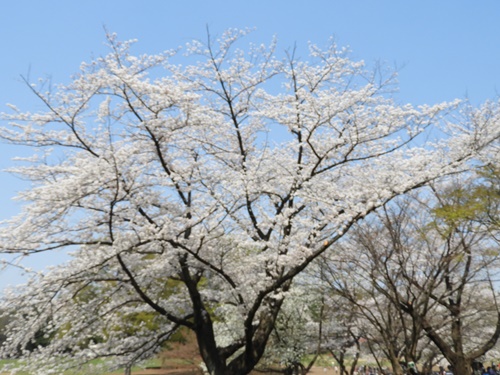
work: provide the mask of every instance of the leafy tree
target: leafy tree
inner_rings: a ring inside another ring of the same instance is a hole
[[[121,367],[153,355],[180,326],[194,331],[202,358],[210,374],[248,374],[261,359],[292,281],[315,259],[330,249],[357,222],[395,197],[445,175],[459,172],[500,135],[498,104],[490,102],[475,110],[453,103],[417,107],[398,104],[386,93],[393,81],[367,72],[362,63],[351,61],[345,51],[333,45],[324,50],[312,45],[308,63],[289,53],[280,59],[274,47],[253,47],[246,52],[234,46],[242,33],[230,30],[217,41],[192,42],[185,48],[191,62],[184,65],[175,62],[175,53],[133,56],[130,45],[109,37],[110,54],[84,64],[71,83],[50,92],[28,85],[46,107],[41,113],[26,112],[14,107],[4,118],[11,123],[0,130],[0,136],[11,143],[33,147],[37,154],[11,170],[33,184],[18,196],[26,203],[21,214],[4,224],[0,232],[0,248],[4,253],[25,255],[71,249],[72,260],[47,272],[35,275],[24,288],[6,297],[3,308],[19,311],[1,355],[6,356],[28,343],[44,322],[50,321],[49,332],[68,328],[47,346],[30,353],[37,374],[100,357],[113,357]],[[123,317],[154,313],[154,327],[135,325],[123,324]],[[101,292],[77,299],[90,284]],[[81,345],[82,339],[97,336],[106,339]],[[431,132],[444,135],[438,140],[425,142]],[[166,280],[179,282],[172,290]]]
[[[441,230],[447,228],[450,230],[465,223],[469,223],[474,224],[474,231],[488,232],[492,240],[498,242],[498,238],[497,234],[500,227],[500,170],[495,165],[489,164],[475,168],[474,174],[465,180],[456,180],[443,191],[435,191],[435,195],[439,201],[434,208],[435,219],[436,225],[440,226]]]

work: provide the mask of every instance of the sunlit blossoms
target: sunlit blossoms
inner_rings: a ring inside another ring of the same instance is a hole
[[[393,198],[436,179],[468,168],[467,162],[488,153],[488,146],[500,136],[500,119],[496,102],[477,109],[457,102],[418,107],[397,104],[384,89],[393,81],[380,79],[333,44],[324,50],[311,45],[309,57],[280,56],[275,46],[237,50],[241,32],[229,31],[217,41],[187,45],[188,63],[179,64],[175,53],[133,56],[130,45],[109,37],[110,54],[85,64],[69,85],[46,93],[30,87],[45,105],[45,111],[34,113],[16,109],[4,116],[10,124],[0,130],[0,137],[15,144],[32,146],[38,154],[11,170],[32,182],[32,187],[18,195],[25,203],[22,213],[1,226],[0,248],[3,253],[26,254],[64,249],[72,252],[72,261],[33,278],[28,285],[8,295],[2,309],[17,312],[1,354],[29,356],[34,373],[47,374],[103,356],[114,358],[117,366],[130,364],[154,355],[176,330],[183,326],[195,332],[202,357],[210,374],[247,374],[261,359],[284,301],[291,292],[294,278],[349,231],[351,226]],[[24,350],[39,331],[51,339],[47,346]]]

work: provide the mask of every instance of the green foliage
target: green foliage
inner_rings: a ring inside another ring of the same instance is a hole
[[[4,316],[0,316],[0,345],[5,341],[7,337],[6,334],[6,327],[10,320],[10,317],[7,315],[2,315]]]
[[[482,227],[485,229],[498,229],[500,225],[499,215],[500,211],[500,169],[490,166],[486,166],[479,169],[474,180],[452,186],[448,190],[438,194],[438,205],[432,210],[436,220],[433,224],[439,228],[445,236],[465,224],[469,225],[473,224],[477,227]]]
[[[32,340],[26,345],[25,349],[29,351],[33,351],[34,350],[38,347],[44,347],[50,344],[51,340],[55,337],[52,333],[48,333],[42,328],[36,332]]]
[[[463,221],[475,219],[483,213],[486,207],[487,202],[485,201],[482,188],[476,188],[472,190],[462,188],[458,188],[446,194],[446,202],[434,209],[436,217],[443,219],[449,224],[456,225]]]

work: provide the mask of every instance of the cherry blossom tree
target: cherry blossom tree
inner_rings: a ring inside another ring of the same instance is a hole
[[[0,136],[10,143],[33,147],[35,154],[11,170],[32,184],[17,197],[26,203],[19,215],[3,223],[0,232],[0,251],[23,256],[60,251],[71,251],[71,261],[35,275],[22,287],[6,295],[2,309],[17,311],[1,355],[29,355],[33,373],[47,374],[100,357],[110,357],[118,367],[152,356],[180,326],[194,331],[204,364],[210,374],[247,374],[259,362],[294,278],[347,233],[354,224],[390,200],[445,175],[467,169],[467,162],[483,152],[500,134],[498,104],[493,102],[474,109],[456,102],[427,106],[400,105],[390,97],[391,78],[367,71],[362,62],[350,61],[347,51],[332,44],[323,50],[311,44],[308,60],[299,59],[291,52],[279,57],[275,45],[237,49],[241,32],[229,31],[216,41],[188,43],[184,65],[176,62],[176,52],[134,56],[131,44],[109,36],[110,53],[83,65],[71,82],[48,91],[29,85],[46,109],[34,113],[15,108],[3,117],[10,123],[1,129]],[[50,344],[28,352],[24,350],[41,327],[51,339]],[[148,316],[147,323],[137,316]]]
[[[411,346],[415,347],[420,337],[410,333],[406,324],[409,320],[401,309],[379,292],[375,284],[379,280],[373,280],[371,267],[373,263],[365,248],[361,247],[357,242],[360,229],[354,227],[349,236],[349,240],[343,242],[331,257],[325,255],[321,260],[321,273],[318,273],[320,283],[326,284],[326,300],[342,299],[345,310],[350,313],[352,324],[358,331],[356,337],[358,341],[362,338],[370,353],[378,364],[385,360],[390,362],[394,374],[401,375],[405,372],[400,363],[406,347]],[[378,249],[382,257],[384,249]],[[374,235],[373,241],[376,242],[376,235]],[[410,360],[415,361],[414,355]]]
[[[324,308],[321,299],[317,292],[299,283],[294,283],[283,304],[277,318],[265,352],[257,368],[257,371],[288,374],[305,374],[312,368],[319,356],[324,350],[322,332],[324,321]]]
[[[343,241],[341,253],[351,254],[349,259],[343,258],[347,266],[332,267],[329,280],[335,291],[362,308],[372,327],[382,338],[383,347],[395,350],[387,350],[387,355],[396,369],[398,360],[403,354],[407,361],[419,361],[422,354],[434,354],[422,351],[422,338],[424,334],[451,364],[456,375],[466,375],[471,373],[473,363],[494,347],[500,336],[500,313],[496,283],[500,270],[498,250],[498,226],[492,224],[491,219],[498,214],[498,191],[484,194],[485,185],[475,186],[462,179],[459,184],[434,189],[434,194],[422,194],[390,204],[378,212],[375,219],[366,221],[350,232],[349,241]],[[350,268],[358,269],[357,273],[351,272],[349,279],[341,274]],[[400,327],[400,335],[390,328]]]
[[[322,313],[320,317],[322,325],[321,328],[321,347],[322,351],[331,354],[333,361],[339,368],[340,375],[353,375],[357,369],[357,364],[361,354],[361,346],[363,326],[360,322],[359,316],[355,306],[351,306],[345,302],[342,298],[332,292],[330,288],[323,287],[322,304]],[[318,284],[325,286],[325,280],[322,278]]]

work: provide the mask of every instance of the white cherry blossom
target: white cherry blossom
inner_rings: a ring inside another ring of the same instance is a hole
[[[0,137],[14,144],[32,146],[38,156],[10,169],[33,184],[17,198],[25,202],[22,213],[1,225],[0,250],[7,254],[27,254],[66,250],[72,252],[72,260],[33,277],[26,285],[6,295],[2,310],[16,312],[2,356],[26,356],[34,374],[60,373],[66,366],[77,366],[96,357],[112,358],[119,367],[154,355],[180,326],[194,330],[205,365],[211,374],[247,374],[259,361],[293,280],[309,263],[332,247],[356,222],[395,197],[448,174],[467,169],[469,161],[483,155],[500,134],[497,102],[473,110],[457,102],[418,107],[399,104],[385,92],[392,80],[380,82],[364,68],[363,62],[350,61],[346,51],[331,45],[325,51],[312,45],[310,57],[299,59],[290,54],[281,59],[275,45],[238,50],[240,31],[229,31],[219,40],[205,45],[196,41],[187,47],[188,64],[177,64],[175,52],[153,55],[133,56],[131,43],[122,43],[110,35],[110,54],[84,64],[71,83],[46,94],[29,85],[47,109],[35,113],[14,108],[3,117],[11,124],[0,130]],[[41,331],[51,338],[50,344],[28,352],[22,349]]]

